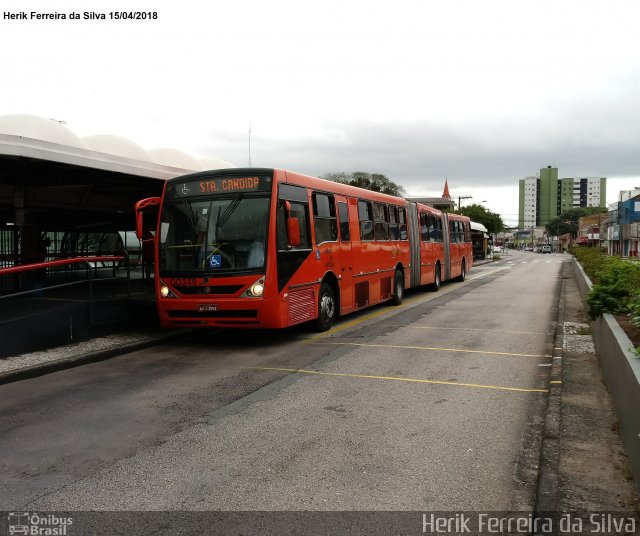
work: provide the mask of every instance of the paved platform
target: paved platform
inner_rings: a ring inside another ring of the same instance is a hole
[[[157,327],[151,327],[133,331],[117,333],[93,338],[89,340],[60,346],[41,351],[27,353],[6,357],[0,359],[0,384],[33,377],[68,368],[107,359],[119,355],[152,346],[163,341],[169,341],[189,334],[190,330],[164,330]]]

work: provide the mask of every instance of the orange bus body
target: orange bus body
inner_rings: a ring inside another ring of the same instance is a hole
[[[192,174],[167,180],[162,198],[145,199],[136,204],[137,230],[142,235],[142,211],[150,206],[161,205],[155,236],[155,279],[158,313],[163,327],[214,326],[240,328],[282,328],[313,320],[319,330],[328,330],[335,317],[389,300],[399,305],[406,288],[429,285],[436,291],[441,282],[453,278],[463,279],[473,263],[469,218],[449,214],[396,197],[279,169],[233,168]]]

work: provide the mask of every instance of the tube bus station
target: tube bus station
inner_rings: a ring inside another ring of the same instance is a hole
[[[166,178],[211,168],[233,167],[230,163],[222,161],[203,162],[174,149],[147,150],[126,139],[106,134],[81,139],[63,124],[43,117],[24,115],[0,116],[0,304],[1,356],[79,340],[87,336],[89,331],[116,318],[134,319],[136,307],[148,306],[153,300],[153,287],[146,281],[145,266],[141,244],[135,235],[134,203],[139,199],[160,194]]]

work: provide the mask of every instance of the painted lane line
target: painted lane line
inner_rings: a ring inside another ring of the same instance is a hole
[[[420,346],[400,345],[372,344],[347,342],[317,342],[313,341],[317,344],[323,345],[352,346],[361,347],[382,348],[405,349],[410,349],[432,351],[437,351],[463,353],[471,353],[495,355],[522,357],[547,358],[551,359],[552,355],[526,354],[507,352],[502,352],[478,350],[444,348]]]
[[[356,326],[368,320],[376,318],[385,314],[390,314],[403,309],[410,305],[426,303],[454,291],[467,285],[471,282],[488,276],[494,273],[506,270],[506,267],[502,267],[473,277],[468,277],[464,282],[453,285],[439,291],[427,297],[423,296],[418,296],[405,300],[402,305],[394,307],[393,310],[386,309],[382,309],[366,315],[357,319],[338,325],[323,333],[311,336],[302,342],[307,343],[320,339],[329,337],[336,333]]]
[[[381,327],[402,327],[414,329],[448,330],[455,331],[470,331],[488,333],[522,334],[529,335],[552,335],[552,332],[533,332],[523,331],[501,330],[496,330],[473,328],[457,328],[433,326],[400,325],[398,324],[380,324]]]
[[[412,378],[405,378],[389,376],[365,375],[359,374],[337,373],[325,372],[302,369],[279,368],[273,367],[246,367],[253,370],[274,371],[324,376],[366,379],[406,382],[409,383],[417,383],[441,385],[497,390],[517,392],[538,393],[548,393],[548,389],[524,388],[510,387],[479,384],[465,383],[449,381]]]

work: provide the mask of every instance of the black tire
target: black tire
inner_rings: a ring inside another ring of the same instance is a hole
[[[319,332],[323,332],[330,329],[336,317],[336,302],[334,292],[331,286],[324,281],[321,286],[318,298],[318,316],[315,321],[315,329]]]
[[[402,304],[404,296],[404,275],[400,270],[396,270],[394,278],[394,282],[393,295],[391,301],[392,304],[397,306]]]
[[[466,266],[464,258],[462,261],[461,268],[461,272],[460,276],[458,276],[457,280],[461,282],[465,281],[466,277]]]
[[[441,274],[441,267],[439,263],[436,263],[436,265],[434,271],[434,281],[433,283],[429,285],[429,289],[434,292],[437,292],[440,288],[442,283]]]

